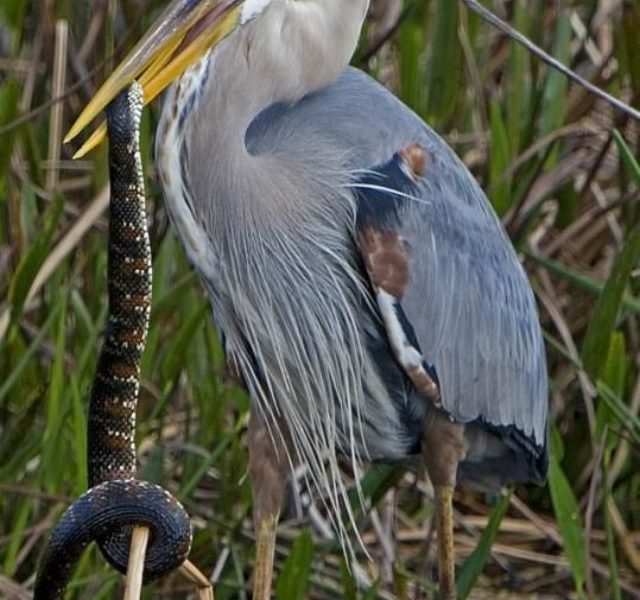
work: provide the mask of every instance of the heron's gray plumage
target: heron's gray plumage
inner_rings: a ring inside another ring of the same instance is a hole
[[[436,370],[445,410],[461,423],[477,422],[511,445],[517,445],[532,456],[528,469],[507,475],[539,479],[545,470],[543,457],[546,440],[547,388],[545,355],[534,299],[523,271],[503,229],[480,187],[441,138],[378,83],[355,69],[348,69],[337,83],[290,106],[280,105],[267,109],[248,129],[247,146],[266,153],[269,144],[289,132],[303,139],[319,135],[340,152],[349,154],[349,166],[357,183],[360,171],[370,171],[390,160],[394,154],[414,141],[425,147],[427,158],[426,173],[413,186],[408,180],[400,194],[387,193],[387,201],[398,203],[397,230],[410,252],[410,282],[401,305],[415,332],[424,355]],[[395,182],[385,181],[384,176],[376,180],[381,187],[394,186]],[[367,196],[366,186],[358,193]],[[415,402],[424,403],[423,398],[414,398]]]
[[[170,210],[191,260],[199,271],[212,301],[215,322],[224,335],[226,348],[274,435],[290,439],[296,456],[310,463],[309,474],[336,512],[346,497],[334,453],[336,447],[357,462],[361,459],[398,460],[419,452],[424,420],[435,409],[416,387],[394,354],[393,338],[372,290],[357,241],[359,216],[376,191],[381,211],[372,210],[370,225],[392,227],[407,249],[409,280],[397,307],[402,334],[412,339],[438,384],[445,413],[466,424],[467,460],[461,464],[460,475],[475,474],[475,479],[539,479],[545,468],[546,386],[545,363],[534,300],[514,251],[482,192],[461,162],[420,119],[368,76],[350,68],[339,75],[341,60],[318,62],[316,70],[300,67],[326,50],[321,31],[302,35],[294,26],[281,25],[280,35],[291,35],[290,46],[261,46],[250,23],[225,40],[168,93],[158,138],[158,160]],[[321,10],[323,27],[339,31],[337,57],[351,53],[353,18],[319,8],[320,3],[271,3],[262,19],[273,26],[276,11]],[[414,181],[385,179],[385,167],[401,149],[416,143],[426,152],[426,171]],[[331,4],[361,16],[367,1],[335,0]],[[394,205],[395,223],[384,223],[385,203]],[[267,54],[252,53],[255,46],[268,50]],[[293,17],[282,12],[283,24]]]
[[[374,80],[348,66],[359,38],[370,0],[171,0],[159,18],[98,91],[70,130],[67,140],[77,136],[122,88],[138,78],[148,103],[170,84],[157,134],[157,164],[171,218],[212,304],[214,321],[222,336],[229,372],[247,388],[252,401],[247,430],[248,474],[253,488],[256,541],[253,598],[270,599],[278,518],[288,477],[297,463],[318,492],[345,551],[353,550],[345,523],[356,524],[337,458],[341,453],[350,459],[357,482],[361,460],[396,461],[420,456],[433,485],[437,536],[439,597],[454,600],[456,591],[452,500],[458,478],[493,487],[510,480],[542,481],[547,467],[547,381],[542,339],[533,295],[517,257],[490,204],[464,165],[433,131]],[[100,127],[77,152],[81,155],[100,142],[103,131]]]

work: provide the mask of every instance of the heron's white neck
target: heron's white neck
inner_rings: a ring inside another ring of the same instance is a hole
[[[203,216],[213,228],[222,212],[242,218],[238,211],[252,212],[254,218],[260,218],[260,198],[272,213],[277,206],[278,197],[265,198],[264,191],[285,190],[291,179],[291,156],[285,161],[278,161],[277,157],[256,157],[249,154],[245,145],[245,134],[252,120],[265,108],[277,102],[291,102],[334,82],[347,65],[355,49],[369,0],[271,0],[267,7],[251,21],[239,27],[216,47],[202,63],[186,73],[168,97],[159,137],[160,172],[170,170],[162,166],[171,152],[190,156],[173,157],[173,173],[179,164],[182,171],[188,163],[190,186],[194,204],[204,203],[194,211]],[[174,141],[168,144],[164,129],[183,117],[184,127],[174,126]],[[252,207],[240,205],[252,201]],[[170,200],[175,194],[167,190]]]
[[[335,460],[327,468],[322,461],[342,444],[354,458],[363,453],[352,422],[360,423],[364,405],[363,381],[376,381],[376,370],[365,361],[359,315],[362,299],[361,276],[354,263],[349,230],[354,221],[354,210],[347,191],[348,174],[338,150],[313,129],[276,132],[264,152],[251,155],[244,144],[248,126],[263,109],[277,102],[292,102],[335,81],[346,66],[356,45],[368,0],[272,0],[264,12],[223,41],[200,66],[187,73],[168,95],[158,139],[158,159],[169,208],[190,259],[201,273],[212,299],[216,323],[225,334],[225,348],[241,370],[253,397],[271,415],[264,398],[269,395],[285,418],[297,452],[309,462],[313,481],[319,482],[336,516],[345,492]],[[382,415],[380,422],[397,422],[382,391],[372,413]],[[265,366],[258,375],[254,356]],[[344,203],[335,197],[344,194]]]
[[[296,100],[335,81],[349,62],[357,44],[369,0],[270,0],[263,11],[246,24],[242,25],[215,49],[211,58],[209,85],[204,95],[209,96],[197,107],[201,119],[217,131],[223,131],[242,141],[248,125],[261,110],[275,102]]]
[[[261,223],[277,210],[282,214],[301,207],[281,205],[300,198],[304,177],[296,181],[295,173],[308,173],[307,168],[320,167],[317,157],[307,157],[308,164],[290,164],[301,157],[290,151],[285,162],[277,157],[257,157],[249,154],[245,145],[246,131],[253,119],[265,108],[277,102],[294,101],[335,81],[347,65],[355,49],[369,0],[270,0],[265,9],[251,21],[241,25],[215,48],[206,59],[186,73],[167,96],[158,138],[158,163],[169,205],[187,246],[191,242],[204,249],[208,240],[195,241],[196,230],[209,238],[220,239],[215,231],[221,222],[251,229],[252,219]],[[195,220],[202,220],[202,225],[196,228]]]

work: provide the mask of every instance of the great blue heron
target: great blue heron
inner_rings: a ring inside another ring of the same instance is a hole
[[[336,450],[357,462],[361,459],[391,461],[421,454],[436,492],[441,597],[455,596],[451,503],[456,477],[495,485],[507,480],[542,481],[546,471],[547,379],[543,344],[533,295],[510,242],[477,183],[447,145],[413,113],[367,75],[348,67],[367,11],[368,0],[175,0],[99,91],[70,132],[68,140],[78,134],[120,90],[138,78],[148,102],[176,79],[166,96],[157,142],[157,161],[171,217],[210,298],[216,325],[222,335],[228,360],[245,383],[252,400],[249,445],[257,534],[254,599],[269,598],[276,524],[290,464],[305,460],[312,480],[324,493],[340,531],[339,509],[347,501],[336,458]],[[84,149],[100,139],[100,131]]]

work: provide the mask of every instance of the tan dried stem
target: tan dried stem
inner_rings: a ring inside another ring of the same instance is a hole
[[[150,534],[148,527],[140,526],[134,526],[132,536],[129,555],[129,559],[123,600],[139,600],[141,593],[143,581],[144,562]]]

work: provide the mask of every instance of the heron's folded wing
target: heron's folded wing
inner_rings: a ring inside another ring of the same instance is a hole
[[[357,241],[395,357],[427,401],[435,402],[459,422],[477,422],[537,454],[543,453],[546,441],[547,385],[545,358],[535,302],[529,284],[509,240],[479,187],[459,160],[431,131],[393,153],[389,160],[357,175]]]
[[[378,281],[380,313],[397,358],[402,360],[414,384],[435,402],[442,401],[444,409],[461,422],[477,421],[500,434],[501,439],[530,447],[533,455],[543,457],[546,437],[547,387],[545,358],[534,299],[527,280],[508,239],[479,186],[445,142],[382,86],[358,70],[348,68],[338,82],[293,104],[277,104],[260,114],[247,132],[247,148],[256,155],[284,147],[290,153],[297,140],[297,152],[309,154],[308,140],[323,140],[334,154],[346,157],[353,179],[349,184],[356,196],[357,238],[365,265]]]

